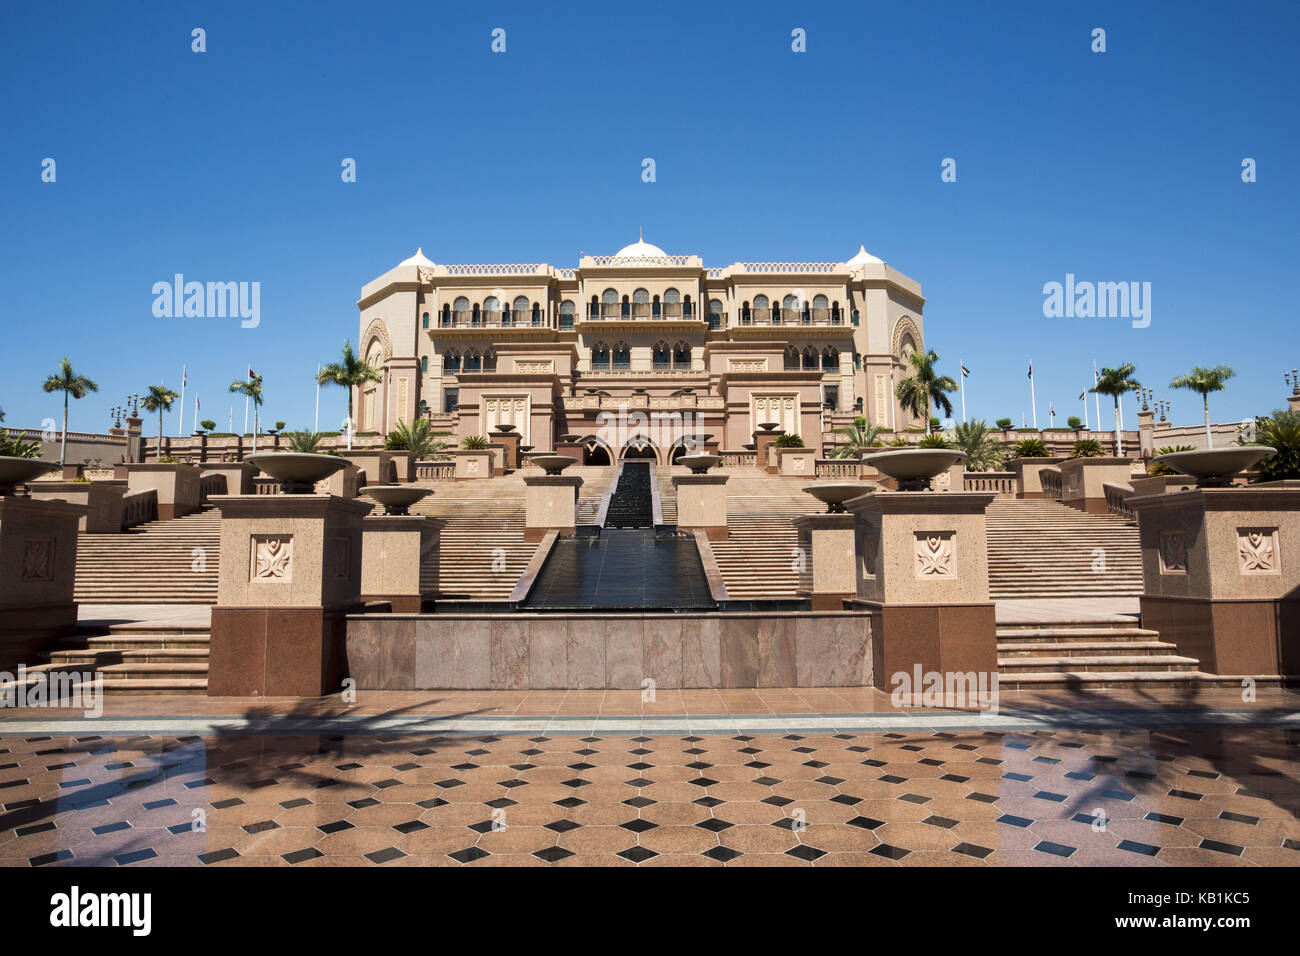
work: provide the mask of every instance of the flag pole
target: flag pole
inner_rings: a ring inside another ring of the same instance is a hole
[[[1095,402],[1095,416],[1097,423],[1097,429],[1101,431],[1101,421],[1099,399],[1099,393],[1094,392]],[[1099,376],[1095,360],[1094,363],[1094,387],[1099,382]]]
[[[1036,403],[1035,386],[1032,369],[1032,359],[1029,365],[1029,376],[1031,387],[1031,402],[1033,418],[1033,426],[1036,431],[1038,430],[1038,425]]]
[[[1089,423],[1089,412],[1086,401],[1087,389],[1080,395],[1085,413],[1085,430],[1091,431]]]
[[[959,360],[959,378],[963,425],[967,422],[966,407],[964,389],[964,382],[966,377],[966,373],[964,363]]]
[[[318,362],[318,368],[315,395],[315,415],[313,432],[319,432],[319,401],[320,389],[319,376],[321,367]]]
[[[183,363],[182,380],[182,387],[180,395],[179,421],[178,428],[178,437],[184,437],[183,425],[185,401],[185,392],[187,377],[186,365]]]

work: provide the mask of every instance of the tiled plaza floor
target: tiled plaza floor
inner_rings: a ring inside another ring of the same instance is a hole
[[[1300,731],[1273,727],[1217,727],[1192,730],[1077,730],[778,734],[590,735],[272,734],[0,736],[0,864],[6,865],[719,865],[1300,865],[1300,792],[1296,764]]]

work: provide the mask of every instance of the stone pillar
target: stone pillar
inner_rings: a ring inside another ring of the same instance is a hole
[[[526,475],[522,478],[526,486],[526,507],[525,540],[531,542],[541,541],[548,531],[556,531],[563,535],[572,535],[576,533],[577,517],[577,504],[579,489],[583,481],[580,477],[562,475]]]
[[[852,607],[870,612],[875,686],[888,688],[893,674],[912,671],[919,664],[923,672],[956,673],[991,673],[997,670],[995,607],[989,596],[989,587],[985,512],[995,495],[981,492],[876,492],[845,504],[856,518],[857,585]]]
[[[238,462],[213,462],[206,465],[203,469],[203,474],[215,473],[221,475],[225,478],[226,484],[224,493],[230,495],[247,495],[252,494],[254,489],[253,480],[258,472],[257,467],[250,463]]]
[[[728,479],[728,475],[715,473],[693,474],[673,475],[671,479],[677,498],[677,527],[679,532],[703,531],[710,540],[725,540],[728,536],[725,484]]]
[[[431,580],[437,581],[440,533],[446,521],[428,516],[375,515],[364,518],[361,575],[361,596],[364,601],[388,601],[394,613],[421,613],[425,592],[421,588],[422,576],[427,572]]]
[[[1287,396],[1289,410],[1293,412],[1300,412],[1300,392],[1294,392]]]
[[[127,466],[127,492],[132,493],[140,491],[155,490],[157,494],[158,520],[170,520],[197,511],[201,502],[200,470],[197,466],[175,463],[155,463],[131,464]]]
[[[818,450],[811,448],[780,448],[775,450],[775,456],[777,463],[777,471],[780,475],[812,479],[816,478],[816,463],[818,455]]]
[[[493,477],[492,470],[492,452],[486,449],[480,450],[471,450],[461,449],[450,452],[455,461],[455,481]]]
[[[1144,588],[1140,602],[1142,626],[1159,631],[1161,639],[1175,644],[1180,655],[1198,659],[1202,672],[1230,675],[1300,675],[1300,481],[1277,481],[1241,487],[1201,487],[1129,498],[1137,518],[1142,552]]]
[[[1126,485],[1130,482],[1132,458],[1095,457],[1063,460],[1059,465],[1062,475],[1062,503],[1087,513],[1096,514],[1109,513],[1103,484]]]
[[[318,482],[315,489],[317,494],[325,494],[352,499],[357,498],[360,490],[362,471],[354,465],[349,464],[329,477]]]
[[[1139,456],[1144,459],[1149,459],[1155,455],[1155,442],[1154,438],[1155,428],[1155,412],[1149,409],[1140,409],[1137,413],[1139,428]]]
[[[769,463],[769,450],[781,432],[775,431],[758,430],[753,433],[756,455],[756,466],[761,470],[766,470],[774,474],[776,466]]]
[[[78,524],[88,509],[79,505],[57,500],[45,500],[0,494],[0,670],[12,671],[19,664],[35,664],[40,653],[50,648],[61,637],[76,631],[77,607],[73,599],[75,575]]]
[[[209,500],[221,510],[221,562],[217,605],[212,609],[208,693],[212,696],[320,696],[338,691],[347,672],[345,653],[345,615],[361,609],[362,518],[371,510],[371,503],[328,495],[280,494],[276,495],[216,496]]]
[[[1039,473],[1043,468],[1056,465],[1063,459],[1049,457],[1047,458],[1011,458],[1006,461],[1007,469],[1015,473],[1016,495],[1017,499],[1035,499],[1044,497]]]
[[[805,569],[799,576],[798,597],[810,601],[812,610],[844,610],[844,601],[856,597],[857,579],[855,532],[856,516],[848,513],[816,513],[794,518],[793,523],[798,532],[799,547],[803,553]]]
[[[583,444],[579,441],[568,442],[561,440],[556,441],[554,448],[554,454],[561,456],[573,457],[579,466],[583,463],[585,450]]]
[[[519,466],[519,446],[521,442],[521,435],[515,430],[501,431],[499,426],[492,433],[491,440],[494,444],[498,443],[503,446],[503,465],[505,470],[517,470]]]
[[[346,457],[360,470],[360,485],[383,485],[392,483],[394,476],[394,469],[392,463],[392,451],[374,449],[361,451],[345,452]]]
[[[142,463],[144,459],[144,440],[142,434],[143,419],[139,417],[126,417],[126,431],[127,443],[125,461],[129,463]]]
[[[85,512],[78,521],[78,531],[93,533],[118,533],[122,531],[124,512],[123,499],[127,487],[119,481],[40,481],[29,486],[29,493],[32,499],[46,501],[63,501],[84,507]]]

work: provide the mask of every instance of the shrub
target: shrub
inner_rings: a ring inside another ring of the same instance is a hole
[[[1082,419],[1077,416],[1069,416],[1067,419],[1067,424],[1070,429],[1074,429],[1076,430],[1081,428],[1083,424]]]
[[[888,443],[889,447],[909,447],[910,443],[904,438],[897,438]]]
[[[157,459],[157,463],[166,463],[168,464],[179,463],[177,458],[171,455],[164,455]]]
[[[1017,442],[1013,447],[1011,457],[1018,458],[1041,458],[1050,457],[1047,445],[1039,438],[1025,438]]]
[[[34,459],[40,458],[42,445],[38,442],[25,442],[26,432],[21,432],[11,439],[5,432],[0,432],[0,456]]]
[[[938,431],[941,426],[941,420],[937,417],[931,417],[929,420],[929,425],[931,433]]]
[[[199,425],[206,431],[211,432],[215,431],[217,425],[215,421],[211,420],[202,420]]]
[[[774,446],[780,448],[800,448],[804,447],[804,443],[800,436],[786,432],[784,432],[773,441]]]
[[[1147,473],[1152,476],[1180,474],[1172,468],[1160,462],[1153,460],[1147,465]],[[1167,446],[1157,449],[1156,457],[1174,453],[1195,450],[1193,446],[1185,445]]]
[[[1300,413],[1290,412],[1280,412],[1269,418],[1260,418],[1254,444],[1271,446],[1277,449],[1277,454],[1259,463],[1257,467],[1257,481],[1300,479]]]
[[[320,445],[323,435],[319,433],[303,430],[286,433],[288,451],[296,453],[314,454],[321,453]]]
[[[954,446],[940,434],[931,434],[921,439],[917,447],[931,449],[950,449]]]
[[[484,450],[488,448],[488,440],[485,436],[479,435],[474,436],[467,436],[461,440],[461,448],[467,450]]]
[[[995,423],[1000,430],[1009,430],[1013,423],[1011,418],[998,418]]]
[[[282,421],[278,421],[274,422],[276,431],[283,431],[286,426],[286,422]]]
[[[1080,439],[1074,443],[1072,451],[1068,457],[1072,459],[1082,458],[1101,457],[1104,453],[1102,446],[1099,440],[1093,439]]]

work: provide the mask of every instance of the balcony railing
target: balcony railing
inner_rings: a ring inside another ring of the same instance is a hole
[[[975,492],[991,492],[1001,495],[1015,495],[1015,472],[963,472],[963,490]]]
[[[613,303],[599,305],[599,312],[588,312],[589,320],[610,321],[693,321],[697,319],[690,306],[684,303]]]
[[[462,310],[439,316],[438,329],[457,328],[539,328],[545,325],[540,311],[536,314],[529,310],[482,310],[477,314],[468,310]]]

